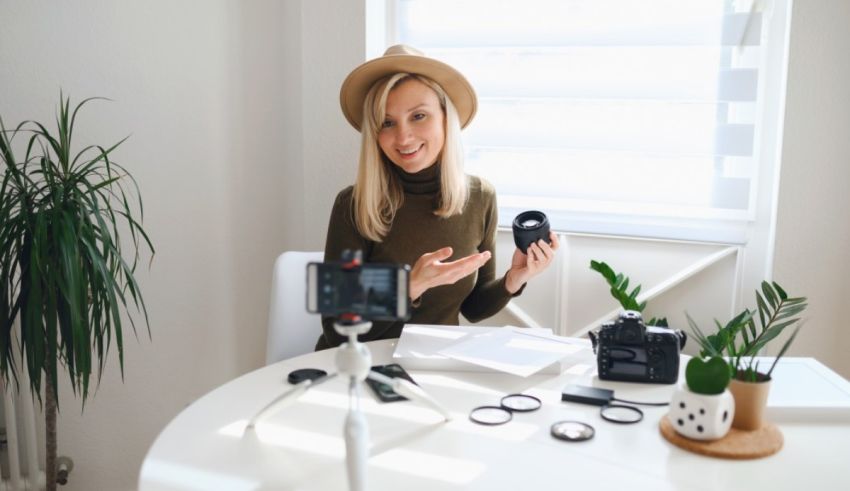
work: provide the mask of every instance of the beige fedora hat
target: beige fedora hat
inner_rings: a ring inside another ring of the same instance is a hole
[[[340,102],[343,113],[350,124],[360,132],[363,115],[363,104],[367,93],[376,81],[396,73],[408,73],[422,75],[435,81],[445,90],[457,110],[462,128],[467,126],[477,111],[477,99],[474,89],[461,73],[447,64],[425,56],[421,51],[406,45],[395,45],[388,48],[382,56],[363,63],[352,71],[343,82],[340,91]]]

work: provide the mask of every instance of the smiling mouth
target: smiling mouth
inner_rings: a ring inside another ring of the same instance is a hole
[[[398,153],[404,158],[409,158],[415,155],[421,150],[424,145],[425,144],[421,145],[420,145],[414,149],[407,151],[398,150]]]

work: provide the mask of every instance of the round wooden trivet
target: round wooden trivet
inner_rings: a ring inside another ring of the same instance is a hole
[[[753,431],[745,431],[732,428],[727,435],[720,439],[712,441],[704,441],[689,439],[676,432],[666,416],[660,420],[660,431],[664,438],[678,447],[699,454],[715,457],[731,459],[754,459],[769,456],[779,451],[783,445],[783,436],[780,430],[773,423],[767,423],[761,429]]]

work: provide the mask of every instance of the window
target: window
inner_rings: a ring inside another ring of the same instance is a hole
[[[557,230],[739,243],[745,243],[752,223],[757,217],[760,172],[774,160],[775,128],[765,132],[764,124],[776,126],[765,114],[776,114],[782,97],[767,98],[768,41],[783,47],[784,25],[767,27],[773,2],[722,0],[465,0],[395,0],[388,18],[396,42],[409,44],[460,69],[469,78],[479,95],[479,112],[464,134],[468,171],[492,181],[499,195],[501,225],[508,226],[518,211],[534,208],[546,211]]]

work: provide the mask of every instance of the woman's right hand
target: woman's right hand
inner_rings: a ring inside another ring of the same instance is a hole
[[[416,300],[428,289],[441,285],[452,284],[474,272],[486,263],[491,257],[491,253],[486,251],[471,255],[449,262],[442,262],[452,256],[452,247],[446,247],[436,251],[423,254],[416,262],[412,269],[410,276],[410,300]]]

